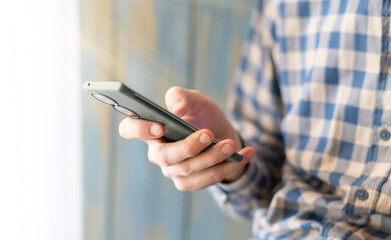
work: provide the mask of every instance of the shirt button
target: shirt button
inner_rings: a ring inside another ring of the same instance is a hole
[[[369,194],[368,193],[366,190],[362,189],[360,191],[359,189],[356,193],[356,197],[360,200],[363,201],[367,199],[368,199]]]
[[[382,130],[381,130],[379,135],[381,139],[386,141],[390,139],[391,135],[389,131],[385,129],[384,129]]]

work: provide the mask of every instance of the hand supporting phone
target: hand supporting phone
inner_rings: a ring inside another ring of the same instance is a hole
[[[178,117],[139,94],[120,82],[111,81],[107,82],[99,81],[94,81],[92,82],[84,82],[83,89],[87,91],[95,98],[100,101],[112,106],[116,110],[126,116],[137,119],[141,119],[161,123],[165,128],[164,138],[171,142],[182,140],[199,129]],[[224,161],[237,162],[242,160],[243,156],[235,152],[235,153],[226,159]],[[205,150],[219,142],[215,139]]]

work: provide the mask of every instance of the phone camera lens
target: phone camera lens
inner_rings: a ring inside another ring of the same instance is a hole
[[[92,91],[91,95],[100,101],[113,106],[118,105],[114,100],[102,94],[93,92]]]
[[[124,107],[117,105],[112,106],[114,107],[114,109],[123,114],[127,116],[132,118],[136,118],[136,119],[140,117],[137,114],[130,110]]]
[[[111,98],[99,93],[93,92],[91,94],[92,96],[100,101],[110,105],[113,106],[114,109],[123,114],[129,117],[138,119],[140,117],[134,112],[124,107],[118,105],[118,103],[112,99]]]

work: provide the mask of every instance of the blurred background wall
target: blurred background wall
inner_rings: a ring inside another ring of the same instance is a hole
[[[239,61],[241,46],[246,33],[251,10],[256,0],[237,1],[232,0],[81,0],[81,59],[82,81],[122,81],[140,93],[164,106],[164,93],[169,87],[174,85],[200,90],[217,102],[224,109],[227,95]],[[84,209],[85,239],[91,240],[158,239],[244,239],[251,236],[250,223],[242,223],[234,221],[223,215],[205,190],[191,193],[177,191],[171,181],[163,177],[159,168],[148,162],[146,154],[147,150],[146,144],[140,141],[123,140],[118,133],[118,125],[123,117],[113,111],[108,107],[95,101],[85,93],[83,97],[84,191]]]
[[[14,1],[1,1],[0,8],[0,122],[0,240],[81,240],[83,235],[82,206],[82,157],[81,134],[81,104],[80,49],[79,0],[16,0]]]

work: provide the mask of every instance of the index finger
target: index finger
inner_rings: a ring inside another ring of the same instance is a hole
[[[127,117],[128,118],[123,119],[120,124],[119,127],[119,134],[123,137],[127,139],[140,139],[145,140],[161,138],[164,134],[164,128],[162,124],[154,122],[139,119],[135,119]]]

